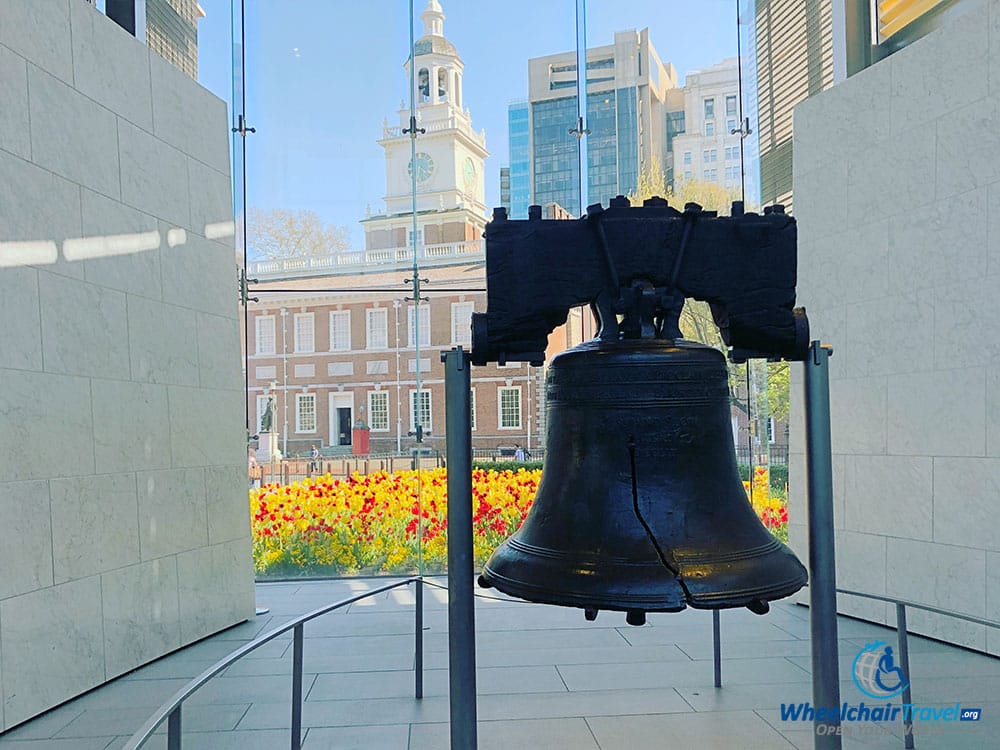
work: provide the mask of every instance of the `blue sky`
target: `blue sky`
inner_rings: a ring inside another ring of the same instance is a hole
[[[408,84],[403,67],[409,49],[408,2],[404,0],[246,0],[247,117],[258,133],[247,138],[248,205],[314,210],[327,222],[346,226],[357,249],[363,246],[361,220],[367,204],[379,211],[385,190],[384,160],[377,142],[384,117],[393,123],[400,100],[408,98]],[[485,129],[490,153],[485,172],[486,205],[498,204],[499,167],[507,165],[506,109],[509,102],[526,96],[528,58],[574,49],[575,0],[440,0],[445,14],[444,34],[456,45],[465,65],[464,96],[476,129]],[[673,63],[682,82],[686,71],[710,65],[737,53],[736,0],[587,0],[587,46],[610,44],[616,31],[649,27],[652,43],[663,61]],[[230,0],[200,0],[207,14],[199,26],[199,73],[202,83],[228,101],[231,97],[231,35]],[[415,37],[423,34],[419,15],[427,0],[415,0]]]

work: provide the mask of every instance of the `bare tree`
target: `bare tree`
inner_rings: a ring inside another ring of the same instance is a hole
[[[247,243],[258,256],[269,259],[332,255],[349,249],[349,236],[347,227],[324,223],[317,213],[309,210],[263,209],[254,207],[248,211],[247,232]]]

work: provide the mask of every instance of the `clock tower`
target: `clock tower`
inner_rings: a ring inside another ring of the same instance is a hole
[[[444,13],[438,0],[429,0],[421,15],[425,32],[414,44],[414,57],[404,63],[408,86],[411,66],[414,70],[416,91],[415,110],[418,132],[415,157],[411,159],[411,136],[404,131],[409,127],[410,110],[405,101],[400,103],[395,126],[384,120],[379,144],[384,149],[386,170],[385,213],[363,218],[367,251],[411,245],[413,199],[412,194],[413,178],[416,177],[417,244],[426,246],[480,239],[486,220],[484,185],[485,133],[473,131],[469,110],[463,107],[463,64],[454,45],[443,34]]]

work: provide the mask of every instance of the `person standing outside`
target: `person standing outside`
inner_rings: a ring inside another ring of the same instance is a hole
[[[310,452],[309,473],[312,474],[318,472],[318,462],[319,452],[317,446],[313,445]]]

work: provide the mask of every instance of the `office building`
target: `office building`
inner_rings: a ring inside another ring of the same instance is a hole
[[[687,72],[683,92],[683,109],[679,112],[675,110],[667,112],[667,124],[671,149],[669,163],[674,184],[683,179],[695,179],[705,182],[717,183],[734,192],[740,191],[741,173],[738,58],[729,58],[715,65]]]
[[[509,195],[508,202],[500,201],[508,210],[508,217],[515,219],[527,218],[527,209],[531,201],[531,181],[530,159],[531,139],[529,125],[529,106],[527,101],[518,101],[508,105],[509,165],[508,169],[509,185]]]
[[[662,63],[650,41],[647,29],[615,32],[613,44],[588,49],[586,54],[587,98],[586,109],[587,203],[606,202],[616,195],[635,190],[640,172],[655,159],[661,162],[665,151],[666,119],[664,104],[668,91],[676,87],[676,74],[672,65]],[[541,205],[556,203],[576,216],[586,207],[581,204],[577,96],[577,53],[566,52],[528,60],[527,154],[520,149],[515,153],[512,139],[511,167],[513,200],[515,174],[527,173],[530,187],[529,203]],[[519,107],[511,107],[511,125],[520,125],[523,119]]]
[[[792,112],[796,104],[833,85],[833,48],[831,0],[757,0],[754,10],[754,35],[756,47],[756,81],[746,82],[756,90],[756,126],[759,146],[761,199],[764,205],[779,203],[790,209],[792,204],[792,175],[793,167]]]

